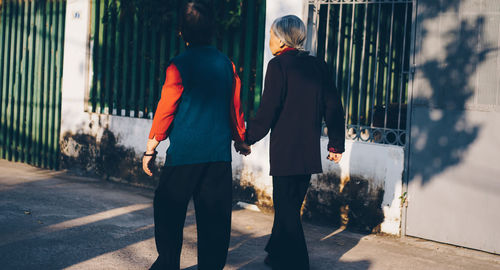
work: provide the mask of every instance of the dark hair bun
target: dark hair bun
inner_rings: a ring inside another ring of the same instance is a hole
[[[196,0],[192,0],[187,3],[183,11],[183,16],[181,22],[181,30],[184,41],[188,42],[191,44],[209,44],[213,36],[215,28],[215,21],[213,7],[210,1],[206,1]]]

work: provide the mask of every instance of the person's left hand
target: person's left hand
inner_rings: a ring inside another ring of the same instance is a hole
[[[335,153],[329,152],[329,156],[326,158],[330,160],[330,161],[334,161],[335,163],[339,163],[342,157],[342,153]]]
[[[243,142],[235,142],[234,145],[235,148],[238,153],[246,156],[250,154],[251,153],[251,149],[250,146]]]

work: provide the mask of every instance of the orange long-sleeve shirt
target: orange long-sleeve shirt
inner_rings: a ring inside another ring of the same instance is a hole
[[[154,138],[158,141],[163,141],[168,137],[169,131],[172,123],[184,89],[180,73],[176,66],[172,63],[168,67],[166,71],[166,77],[165,82],[162,88],[161,97],[157,107],[152,126],[149,135],[149,140]],[[230,107],[230,116],[232,124],[232,136],[234,141],[243,142],[245,139],[245,132],[244,115],[242,109],[240,98],[241,88],[241,81],[236,71],[234,64],[232,64],[233,68],[233,86],[232,97]]]

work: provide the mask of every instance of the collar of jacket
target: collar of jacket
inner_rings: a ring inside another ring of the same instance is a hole
[[[307,56],[309,55],[309,51],[297,50],[299,49],[291,48],[287,48],[280,52],[279,56],[280,55],[287,55],[302,56]]]
[[[298,52],[298,50],[294,48],[290,47],[288,47],[286,48],[277,55],[279,55],[288,54],[286,53],[293,52]]]

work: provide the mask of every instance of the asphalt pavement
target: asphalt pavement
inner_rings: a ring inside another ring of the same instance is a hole
[[[154,239],[153,210],[152,206],[153,190],[97,179],[73,176],[66,172],[43,170],[27,165],[0,160],[0,269],[148,269],[157,256]],[[331,227],[304,223],[304,228],[308,245],[312,270],[348,269],[353,270],[378,269],[382,270],[399,269],[431,270],[438,269],[471,269],[484,270],[500,269],[500,256],[483,252],[433,242],[415,238],[378,235],[363,235]],[[266,254],[263,249],[269,237],[273,219],[272,215],[235,206],[233,212],[231,241],[226,269],[268,270],[263,261]],[[191,204],[186,219],[181,264],[182,269],[196,269],[196,229],[194,209]]]

